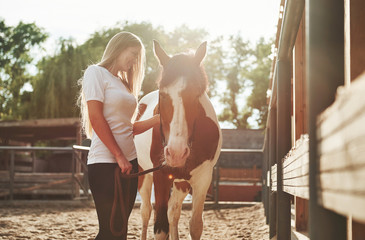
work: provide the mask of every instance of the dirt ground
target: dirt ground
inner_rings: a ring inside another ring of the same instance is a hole
[[[96,211],[93,206],[67,206],[60,204],[56,205],[43,204],[27,205],[25,206],[0,206],[0,239],[9,240],[28,239],[41,240],[72,239],[79,240],[94,239],[98,230]],[[265,223],[263,208],[261,202],[252,206],[240,207],[230,207],[227,204],[220,209],[210,209],[204,211],[204,227],[202,239],[213,240],[217,239],[222,240],[240,239],[251,240],[255,240],[268,239],[269,228]],[[140,212],[139,208],[135,208],[131,215],[129,223],[129,234],[128,239],[139,239],[141,222]],[[179,224],[180,239],[189,239],[188,225],[191,213],[191,210],[183,210],[181,216]],[[150,223],[148,239],[153,239],[153,224],[151,218]]]

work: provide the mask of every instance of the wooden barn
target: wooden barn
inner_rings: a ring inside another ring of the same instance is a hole
[[[264,131],[260,129],[222,129],[223,143],[221,153],[215,168],[212,189],[215,194],[214,201],[260,201],[262,188],[261,184],[262,172],[262,150],[264,139]]]
[[[77,183],[84,180],[83,174],[81,170],[80,162],[75,159],[81,155],[75,156],[74,151],[70,146],[70,142],[80,144],[81,140],[80,121],[78,118],[64,118],[62,119],[44,119],[17,121],[0,121],[0,137],[1,141],[0,152],[0,199],[6,199],[21,198],[30,196],[39,198],[40,196],[51,197],[72,197],[79,196],[79,187]],[[35,142],[47,140],[57,141],[57,147],[34,147]]]
[[[322,240],[365,239],[365,72],[365,1],[361,0],[286,0],[282,0],[275,45],[276,53],[273,63],[270,85],[269,110],[264,146],[263,183],[263,200],[265,212],[270,229],[270,238],[283,240],[294,239],[299,236],[305,239]]]

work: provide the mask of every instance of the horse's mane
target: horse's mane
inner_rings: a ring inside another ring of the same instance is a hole
[[[208,79],[203,65],[196,62],[193,54],[179,54],[172,57],[163,69],[162,73],[160,77],[157,82],[159,87],[163,87],[171,84],[177,80],[178,78],[182,76],[186,78],[189,86],[194,87],[199,89],[200,95],[207,91],[208,87]]]

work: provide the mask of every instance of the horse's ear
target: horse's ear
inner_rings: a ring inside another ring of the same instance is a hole
[[[153,40],[154,46],[154,51],[155,55],[159,61],[160,63],[160,65],[165,66],[170,59],[170,58],[162,48],[159,43],[155,40]]]
[[[196,62],[200,65],[200,64],[205,57],[206,55],[207,42],[206,41],[202,43],[197,50],[195,54],[195,58]]]

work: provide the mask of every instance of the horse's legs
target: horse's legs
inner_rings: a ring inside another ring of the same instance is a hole
[[[212,173],[212,168],[207,168],[203,170],[205,171],[200,172],[196,178],[191,182],[193,194],[192,216],[190,222],[190,234],[192,240],[199,240],[201,237],[203,229],[203,218],[202,218],[206,196],[208,189],[211,183]]]
[[[178,228],[178,224],[181,212],[181,209],[184,198],[186,197],[189,192],[190,188],[190,184],[185,181],[181,182],[175,182],[173,185],[172,193],[169,200],[168,205],[168,213],[169,227],[169,231],[170,239],[173,240],[177,240],[179,239]]]
[[[148,174],[143,177],[140,177],[140,180],[142,180],[142,183],[139,189],[139,191],[142,200],[140,208],[141,210],[142,223],[141,240],[146,240],[147,238],[147,233],[148,225],[151,214],[152,209],[151,200],[151,195],[152,183],[153,179],[152,174]]]
[[[155,218],[154,231],[156,240],[164,240],[168,238],[169,226],[167,214],[168,204],[170,194],[170,190],[172,185],[172,180],[169,179],[167,174],[165,174],[160,171],[153,172],[153,177],[155,197]]]

